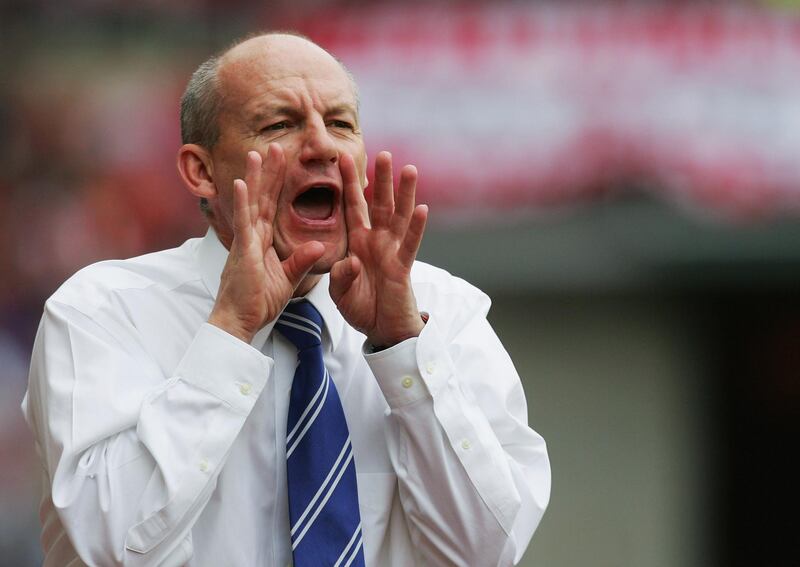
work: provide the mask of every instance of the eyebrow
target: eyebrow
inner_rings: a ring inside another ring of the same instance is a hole
[[[344,103],[335,105],[327,109],[326,115],[335,114],[347,113],[351,113],[353,116],[358,117],[358,113],[355,106],[349,103]]]
[[[254,123],[258,123],[276,115],[293,115],[297,114],[297,111],[291,107],[280,105],[273,106],[268,104],[258,106],[260,107],[251,115],[250,120]]]
[[[250,121],[254,123],[259,123],[272,117],[278,115],[284,115],[293,117],[302,114],[296,107],[285,105],[271,105],[268,103],[260,106],[253,114]],[[340,103],[327,108],[324,114],[325,116],[346,113],[350,113],[356,120],[358,117],[358,113],[355,106],[349,103]]]

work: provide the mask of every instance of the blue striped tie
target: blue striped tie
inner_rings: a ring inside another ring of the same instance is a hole
[[[292,548],[294,567],[333,567],[364,566],[361,526],[359,511],[355,465],[349,432],[337,390],[323,362],[321,345],[322,317],[315,307],[305,299],[289,304],[279,318],[275,327],[298,349],[298,363],[292,385],[287,424],[287,475]]]

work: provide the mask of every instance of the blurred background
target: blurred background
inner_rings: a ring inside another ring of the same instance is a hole
[[[800,425],[800,13],[795,2],[375,2],[304,0],[285,2],[222,1],[0,0],[0,277],[0,565],[23,567],[41,564],[38,536],[38,467],[19,407],[26,385],[29,354],[44,300],[76,269],[99,259],[126,257],[175,245],[204,232],[204,220],[175,173],[179,97],[192,70],[207,56],[242,34],[261,29],[297,29],[343,59],[360,84],[364,130],[371,156],[382,148],[419,167],[421,199],[431,205],[431,222],[420,256],[486,289],[495,300],[491,319],[524,377],[532,426],[547,438],[553,466],[553,494],[548,512],[522,563],[531,567],[797,566],[798,440]]]

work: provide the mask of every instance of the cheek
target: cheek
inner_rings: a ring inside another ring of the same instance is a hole
[[[272,219],[273,233],[273,241],[275,247],[282,259],[285,252],[286,247],[291,240],[291,234],[287,208],[279,202],[277,207],[274,219]]]
[[[218,202],[220,207],[225,214],[225,218],[232,219],[233,203],[233,180],[244,176],[233,170],[226,164],[215,168],[213,182],[216,189]]]
[[[232,191],[218,190],[218,194],[216,210],[216,215],[232,228],[233,225],[233,198]]]
[[[339,238],[328,241],[323,241],[326,248],[324,256],[323,254],[322,262],[326,265],[328,270],[336,262],[345,257],[347,252],[347,239],[346,234],[340,234]]]

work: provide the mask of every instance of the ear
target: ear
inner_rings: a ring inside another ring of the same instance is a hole
[[[179,150],[177,157],[177,167],[180,175],[188,191],[197,197],[209,199],[217,196],[217,190],[213,178],[213,163],[209,152],[203,147],[196,144],[185,144]]]

